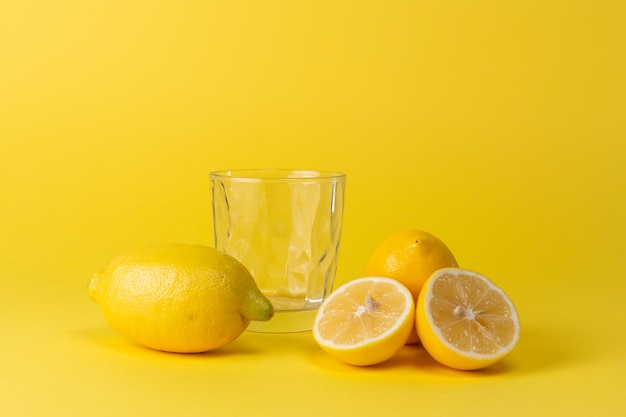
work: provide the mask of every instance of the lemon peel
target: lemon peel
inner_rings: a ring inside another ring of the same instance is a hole
[[[167,244],[143,247],[115,257],[105,269],[94,274],[88,285],[88,296],[99,305],[108,324],[114,329],[138,344],[158,350],[185,353],[210,351],[234,341],[246,328],[251,320],[265,321],[271,319],[274,313],[273,305],[260,291],[249,272],[242,264],[230,255],[207,246],[186,244]]]

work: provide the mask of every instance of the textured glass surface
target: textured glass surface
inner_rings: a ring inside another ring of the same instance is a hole
[[[290,311],[315,309],[331,291],[335,276],[341,231],[344,199],[345,179],[344,174],[309,171],[262,170],[258,171],[231,171],[212,175],[215,246],[240,260],[250,271],[262,291],[273,303],[277,311]]]

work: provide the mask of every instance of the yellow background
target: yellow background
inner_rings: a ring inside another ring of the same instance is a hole
[[[438,1],[410,0],[368,1],[191,0],[178,2],[134,0],[2,0],[0,7],[0,416],[35,416],[360,415],[617,416],[626,413],[622,392],[626,383],[625,322],[626,154],[626,3],[620,0]],[[247,333],[220,351],[197,356],[157,353],[132,344],[107,327],[97,306],[86,297],[88,277],[120,252],[155,242],[213,243],[208,175],[211,169],[285,167],[343,170],[348,176],[345,219],[337,283],[361,276],[370,253],[382,238],[399,229],[422,228],[439,236],[450,246],[462,266],[483,272],[507,291],[518,307],[524,329],[517,349],[501,363],[483,372],[457,372],[435,364],[421,348],[405,348],[390,362],[374,368],[355,368],[338,363],[318,349],[309,334],[267,335]]]

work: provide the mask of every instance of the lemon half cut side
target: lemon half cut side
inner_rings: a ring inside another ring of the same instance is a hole
[[[365,277],[350,281],[337,289],[324,301],[316,316],[313,327],[314,339],[323,350],[340,360],[349,364],[360,366],[374,365],[386,361],[396,354],[405,343],[414,325],[414,303],[411,293],[404,285],[393,279],[381,277]]]
[[[424,347],[435,360],[449,367],[462,370],[471,370],[484,368],[497,362],[512,351],[519,339],[520,331],[520,324],[517,310],[508,296],[489,279],[478,273],[464,269],[451,267],[437,270],[426,282],[418,299],[416,311],[416,324],[418,333]]]

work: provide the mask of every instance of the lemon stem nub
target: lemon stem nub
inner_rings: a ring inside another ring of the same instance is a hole
[[[274,316],[274,309],[272,303],[263,295],[259,292],[253,290],[248,296],[242,306],[242,314],[247,320],[262,321],[268,321]]]
[[[379,303],[373,299],[374,298],[370,295],[368,295],[365,301],[365,305],[367,313],[368,312],[372,312],[378,309],[379,305]]]

